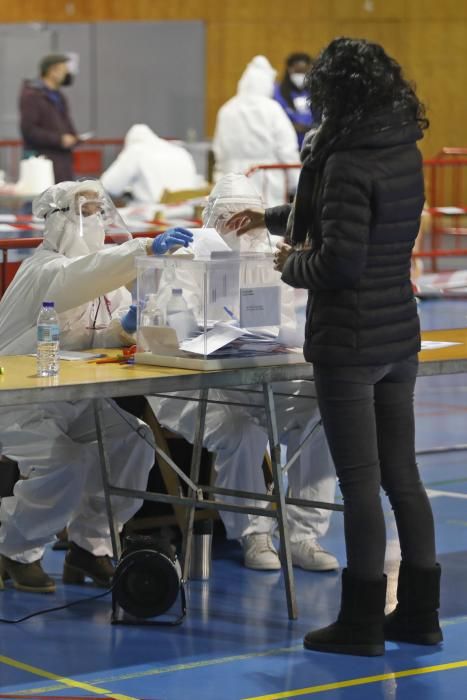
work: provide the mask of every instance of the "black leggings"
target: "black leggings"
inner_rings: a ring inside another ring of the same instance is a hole
[[[436,563],[434,529],[431,506],[417,468],[415,452],[415,427],[413,399],[418,359],[412,358],[386,366],[334,368],[315,364],[314,371],[318,400],[325,430],[344,500],[344,515],[345,537],[349,572],[357,577],[372,579],[380,577],[383,573],[386,544],[385,522],[380,497],[380,485],[388,495],[395,516],[403,561],[416,566],[431,567]]]

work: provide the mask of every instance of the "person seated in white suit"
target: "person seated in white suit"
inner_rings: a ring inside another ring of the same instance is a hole
[[[262,464],[268,441],[264,410],[255,406],[259,403],[257,394],[224,390],[211,389],[208,396],[210,400],[252,403],[249,407],[208,403],[204,441],[204,446],[215,455],[216,486],[220,487],[261,493],[265,491]],[[248,178],[242,175],[232,174],[224,176],[213,189],[203,216],[205,225],[216,228],[231,247],[250,252],[271,251],[270,243],[263,229],[241,237],[225,229],[225,224],[231,216],[246,207],[261,207],[261,199]],[[335,473],[323,430],[319,425],[288,473],[289,495],[293,497],[334,503],[336,483]],[[291,456],[308,433],[320,420],[313,381],[308,381],[275,383],[275,405],[281,442],[287,445],[287,455]],[[293,564],[308,570],[325,571],[339,568],[335,557],[321,547],[319,540],[328,530],[331,510],[288,505],[287,512]],[[272,539],[275,523],[272,518],[220,510],[228,539],[240,539],[243,545],[245,566],[253,569],[276,570],[280,568],[279,557]],[[162,425],[193,443],[196,423],[197,403],[190,401],[185,402],[172,398],[147,397],[153,411]],[[290,335],[295,327],[294,291],[284,285],[282,297],[282,319],[281,334],[292,343],[294,339]],[[252,505],[265,507],[266,503],[258,499]],[[243,505],[243,500],[229,499]],[[185,279],[184,284],[193,282]]]
[[[73,350],[132,344],[136,329],[136,308],[131,306],[131,295],[124,285],[130,285],[136,277],[135,256],[164,253],[168,248],[190,241],[192,234],[183,230],[170,230],[155,239],[131,239],[114,207],[98,181],[60,183],[48,189],[33,202],[33,213],[45,220],[44,242],[21,266],[0,303],[0,354],[28,354],[36,351],[36,320],[43,301],[54,301],[58,313],[61,349]],[[99,455],[92,400],[76,400],[0,409],[0,431],[3,455],[17,462],[23,479],[16,483],[13,496],[2,498],[0,512],[0,588],[3,579],[10,577],[18,590],[53,593],[56,582],[42,570],[41,561],[45,545],[67,524],[71,544],[64,565],[63,579],[65,583],[81,583],[87,575],[98,585],[109,586],[113,572],[111,545],[100,471]],[[125,488],[144,489],[154,460],[153,434],[141,421],[122,410],[111,399],[103,403],[102,418],[113,483]],[[119,528],[141,507],[138,499],[112,497],[115,517]],[[105,233],[115,230],[115,239],[128,239],[120,245],[104,247]]]
[[[257,56],[250,61],[239,81],[236,95],[226,102],[220,109],[217,116],[213,144],[216,165],[215,179],[232,172],[244,173],[253,166],[261,164],[298,164],[300,160],[296,134],[291,122],[280,105],[273,97],[276,72],[264,56]],[[284,171],[270,170],[256,173],[251,176],[266,205],[275,206],[287,202],[287,192],[294,192],[298,179],[299,169],[289,170],[285,176]]]
[[[135,204],[150,204],[159,202],[164,190],[174,191],[197,188],[200,181],[193,158],[184,147],[158,137],[146,124],[136,124],[131,127],[125,136],[123,148],[115,160],[101,176],[102,184],[112,197],[118,198],[127,193]]]

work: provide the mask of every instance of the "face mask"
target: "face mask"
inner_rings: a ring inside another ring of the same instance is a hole
[[[63,79],[61,83],[62,88],[63,87],[70,86],[72,85],[74,80],[74,76],[72,73],[68,72]]]
[[[81,222],[82,238],[90,252],[95,252],[102,249],[104,247],[105,239],[105,232],[102,220],[101,214],[95,214],[87,217],[83,217]]]
[[[291,73],[289,76],[291,81],[295,86],[298,90],[303,90],[305,86],[305,77],[306,77],[304,73]]]

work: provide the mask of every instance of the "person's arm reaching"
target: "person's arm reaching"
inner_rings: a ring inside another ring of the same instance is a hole
[[[371,182],[364,171],[356,172],[354,167],[349,172],[332,157],[328,161],[324,170],[321,209],[322,242],[318,249],[311,248],[301,251],[293,251],[288,257],[283,267],[282,278],[289,286],[312,290],[326,290],[352,288],[357,285],[366,266],[371,216]]]
[[[60,268],[47,291],[45,297],[54,301],[59,313],[78,306],[128,284],[134,280],[136,276],[135,258],[143,254],[162,254],[175,247],[188,245],[192,237],[192,233],[182,228],[169,229],[169,230],[153,239],[147,238],[139,238],[126,242],[119,246],[103,249],[95,253],[72,259],[63,258]],[[52,262],[56,266],[56,259]]]

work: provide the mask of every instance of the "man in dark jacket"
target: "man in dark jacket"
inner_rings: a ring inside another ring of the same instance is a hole
[[[72,149],[78,141],[77,134],[69,113],[68,102],[59,88],[63,85],[71,84],[71,76],[68,65],[68,56],[59,54],[45,56],[39,64],[40,74],[40,79],[24,82],[20,96],[21,133],[24,140],[25,155],[43,155],[49,158],[53,163],[56,182],[74,179],[73,174]]]

